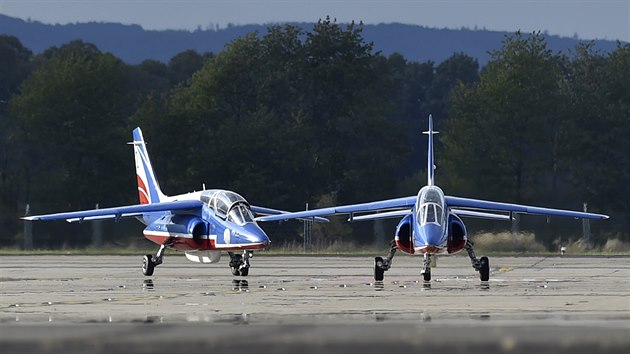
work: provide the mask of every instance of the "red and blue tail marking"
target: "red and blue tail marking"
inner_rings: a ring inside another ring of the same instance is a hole
[[[157,203],[165,200],[165,195],[162,193],[157,180],[150,160],[146,148],[141,129],[137,128],[133,130],[133,143],[131,143],[134,147],[135,163],[137,178],[139,198],[141,204],[148,204]]]

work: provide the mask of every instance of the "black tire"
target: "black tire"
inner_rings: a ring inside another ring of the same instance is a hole
[[[488,281],[489,279],[489,259],[485,256],[480,258],[480,266],[479,270],[480,280],[483,281]]]
[[[243,276],[247,276],[249,271],[249,268],[245,267],[247,268],[244,268],[240,269],[240,275]]]
[[[423,272],[423,277],[424,281],[429,282],[431,279],[431,273],[432,272],[428,271],[424,273]]]
[[[142,271],[145,276],[149,276],[153,275],[154,271],[155,265],[152,259],[152,255],[145,255],[143,258]]]
[[[382,281],[384,278],[384,269],[382,268],[383,262],[383,261],[382,257],[375,257],[374,262],[374,277],[375,281]]]
[[[235,255],[231,257],[229,264],[231,271],[234,276],[240,276],[241,272],[240,267],[243,262],[242,261],[242,256],[240,255]]]

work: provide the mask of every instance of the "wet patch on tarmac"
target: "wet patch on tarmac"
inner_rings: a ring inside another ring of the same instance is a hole
[[[393,268],[386,273],[384,281],[373,281],[371,258],[299,257],[256,257],[248,277],[232,277],[226,264],[191,266],[183,257],[169,256],[152,277],[143,277],[139,270],[140,257],[63,257],[71,266],[54,257],[3,257],[0,264],[2,295],[0,299],[0,333],[15,326],[69,326],[82,324],[163,326],[196,323],[215,326],[236,325],[244,327],[313,325],[317,327],[343,324],[350,326],[380,325],[395,326],[489,326],[498,331],[505,326],[572,328],[576,326],[588,331],[591,325],[606,328],[616,335],[630,326],[630,310],[627,295],[630,291],[630,263],[627,258],[573,258],[493,257],[490,282],[481,282],[466,257],[442,257],[439,267],[433,269],[431,283],[421,280],[420,270],[415,257],[398,257]],[[101,269],[102,265],[115,262],[116,268]],[[9,339],[0,334],[0,345]],[[580,341],[578,329],[572,337]],[[520,344],[521,335],[513,337]]]

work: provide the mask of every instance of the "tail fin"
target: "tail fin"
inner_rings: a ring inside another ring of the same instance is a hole
[[[434,161],[433,144],[433,135],[440,133],[433,130],[433,122],[432,115],[429,115],[429,130],[422,133],[427,134],[429,139],[428,142],[428,158],[427,156],[428,166],[427,174],[428,176],[427,185],[435,185],[434,177],[435,165]]]
[[[141,129],[139,127],[133,130],[133,143],[128,143],[134,146],[135,165],[136,169],[139,196],[141,204],[150,204],[159,202],[164,200],[166,196],[162,193],[154,173],[146,148]]]

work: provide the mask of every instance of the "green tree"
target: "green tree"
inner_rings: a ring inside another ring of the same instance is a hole
[[[127,67],[129,80],[127,81],[128,89],[137,97],[141,100],[147,95],[154,93],[166,94],[172,89],[173,85],[171,81],[171,72],[166,64],[155,60],[148,59],[137,65],[132,65]]]
[[[29,49],[24,47],[17,37],[0,34],[0,102],[6,103],[13,94],[17,93],[22,82],[30,72],[32,67],[31,61],[32,53]],[[0,107],[0,112],[7,112],[3,103]]]
[[[406,151],[403,131],[394,121],[386,119],[393,106],[386,100],[389,96],[387,76],[373,50],[373,43],[365,43],[361,35],[362,28],[352,23],[345,28],[327,19],[318,22],[307,36],[305,43],[308,69],[305,73],[306,86],[304,90],[308,115],[306,119],[314,126],[314,134],[309,141],[314,144],[319,158],[314,173],[315,181],[328,192],[337,192],[340,203],[351,202],[373,198],[380,198],[391,194],[396,176],[394,172]]]
[[[207,62],[213,55],[209,53],[202,55],[194,50],[186,50],[172,57],[168,64],[168,68],[170,71],[171,83],[174,85],[179,84],[191,79],[193,74],[202,68],[205,62]]]
[[[435,74],[429,92],[427,100],[429,101],[431,112],[438,117],[448,117],[447,109],[449,106],[449,98],[454,88],[461,84],[466,85],[472,84],[479,81],[479,65],[477,60],[461,52],[453,55],[435,67]]]
[[[630,163],[630,138],[630,44],[623,45],[619,44],[616,50],[611,53],[608,59],[609,63],[606,73],[606,95],[609,105],[608,114],[610,118],[608,128],[611,138],[607,141],[609,149],[608,164],[603,163],[604,161],[599,162],[602,169],[611,168],[611,173],[608,181],[602,181],[606,189],[604,194],[609,196],[597,202],[601,205],[614,200],[609,207],[625,216],[625,224],[621,229],[625,231],[627,240],[630,228]]]
[[[395,73],[394,78],[397,84],[392,91],[393,95],[391,99],[395,106],[394,115],[406,128],[408,139],[408,148],[412,151],[400,172],[403,177],[418,180],[414,176],[426,174],[426,147],[420,134],[427,127],[428,115],[432,114],[439,129],[440,122],[448,117],[450,104],[449,98],[455,88],[460,84],[470,84],[479,81],[479,67],[476,60],[462,53],[457,53],[436,66],[431,60],[425,63],[406,62],[400,55],[392,55],[389,59]],[[436,144],[439,151],[441,142],[438,138]],[[416,190],[421,184],[414,186]],[[408,190],[406,186],[400,190]],[[407,185],[406,181],[401,183]],[[425,181],[421,177],[420,181]]]
[[[232,42],[225,50],[207,61],[202,69],[196,72],[189,84],[174,89],[168,101],[168,115],[154,120],[153,125],[176,136],[186,136],[189,142],[173,147],[168,169],[183,172],[166,182],[177,189],[189,189],[192,183],[205,182],[208,187],[234,189],[255,203],[290,209],[302,208],[305,202],[321,199],[322,195],[333,192],[340,196],[340,202],[351,202],[388,196],[395,187],[397,165],[405,151],[404,134],[400,126],[387,118],[392,106],[387,100],[389,96],[388,67],[373,51],[372,45],[363,41],[360,27],[352,24],[345,28],[327,19],[319,22],[311,32],[303,33],[295,26],[271,26],[265,35],[249,34]],[[143,120],[151,120],[150,114],[142,113]]]
[[[24,47],[16,37],[5,35],[0,35],[0,203],[6,205],[10,199],[14,199],[12,184],[16,182],[9,179],[13,174],[15,160],[11,160],[11,144],[14,127],[10,125],[7,115],[8,103],[12,96],[18,93],[20,85],[30,72],[32,67],[31,61],[32,57],[31,51]]]
[[[538,32],[526,37],[518,33],[505,39],[501,49],[492,53],[492,59],[480,74],[480,83],[470,86],[460,85],[452,98],[451,112],[442,141],[445,146],[444,167],[449,175],[448,184],[455,191],[473,191],[479,197],[487,197],[520,202],[548,202],[556,191],[558,168],[561,163],[559,148],[565,139],[564,128],[566,117],[562,114],[565,98],[559,84],[562,80],[561,57],[552,53],[547,47],[544,37]]]
[[[18,161],[15,155],[15,128],[8,117],[8,103],[13,95],[18,94],[20,85],[33,68],[31,50],[24,47],[16,37],[5,35],[0,35],[0,245],[9,242],[14,234],[18,232],[19,226],[16,220],[18,206],[16,202],[17,186],[20,180],[16,173]]]
[[[566,148],[566,153],[571,162],[573,180],[579,192],[577,195],[581,201],[588,201],[592,208],[609,212],[614,216],[609,223],[620,225],[619,230],[628,230],[630,226],[630,159],[627,153],[630,149],[630,76],[628,69],[630,65],[630,45],[620,45],[608,55],[594,51],[591,42],[577,47],[574,57],[568,66],[567,80],[570,93],[571,134],[572,138]],[[627,231],[622,233],[628,235]]]
[[[133,190],[133,174],[120,174],[120,170],[133,171],[128,148],[119,143],[128,138],[126,119],[130,111],[125,92],[126,69],[123,63],[110,54],[104,54],[91,44],[75,41],[63,46],[46,51],[38,58],[41,65],[24,83],[20,94],[14,97],[10,103],[11,115],[17,129],[23,181],[21,199],[32,203],[39,212],[45,211],[90,208],[96,200],[104,206],[125,201]],[[129,194],[120,190],[121,185],[129,186]]]

